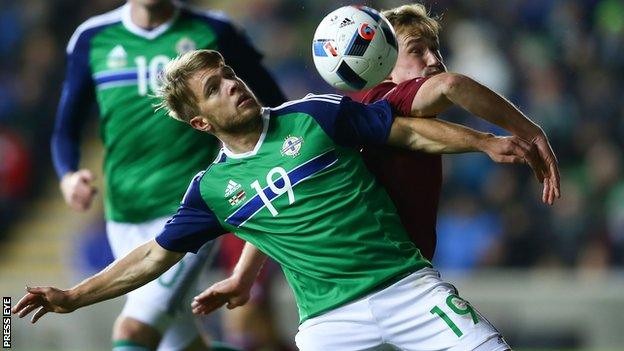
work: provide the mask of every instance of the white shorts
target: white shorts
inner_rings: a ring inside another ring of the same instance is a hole
[[[296,340],[298,348],[303,351],[392,350],[501,351],[511,350],[497,330],[469,304],[458,296],[455,287],[441,280],[437,271],[428,267],[413,273],[388,287],[316,317],[307,320],[300,325]]]
[[[209,261],[213,252],[213,242],[208,242],[195,254],[190,253],[185,255],[182,260],[165,272],[157,279],[136,290],[129,292],[121,316],[130,317],[149,325],[160,331],[163,336],[158,350],[171,350],[183,348],[198,337],[198,332],[190,306],[192,297],[199,292],[196,286],[196,279]],[[142,223],[127,223],[107,222],[107,235],[113,254],[116,259],[124,256],[135,248],[152,239],[160,233],[169,217],[165,217]]]

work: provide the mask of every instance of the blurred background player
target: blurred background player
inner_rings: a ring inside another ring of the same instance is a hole
[[[212,136],[194,131],[164,116],[164,111],[154,113],[153,93],[159,88],[159,72],[173,58],[190,50],[206,48],[219,50],[266,104],[272,106],[284,102],[284,95],[260,62],[262,57],[239,30],[221,14],[194,10],[168,0],[129,0],[124,6],[102,15],[91,18],[78,27],[68,44],[66,76],[52,140],[53,160],[65,201],[73,210],[84,211],[90,207],[96,191],[91,170],[79,169],[80,131],[94,102],[98,103],[101,133],[105,149],[104,169],[105,177],[105,209],[108,239],[115,257],[123,256],[135,247],[154,237],[167,219],[176,211],[189,179],[215,157],[219,147],[218,141]],[[189,311],[190,300],[185,298],[209,254],[210,247],[206,247],[197,255],[189,255],[160,278],[141,289],[128,294],[127,301],[113,328],[113,350],[160,349],[164,350],[205,349]]]
[[[396,30],[398,45],[398,58],[389,80],[381,83],[359,99],[364,102],[373,102],[383,98],[389,99],[399,115],[421,117],[432,117],[454,105],[461,108],[535,144],[544,160],[550,167],[542,201],[551,205],[555,196],[559,196],[559,173],[557,163],[544,132],[505,99],[466,76],[446,72],[439,46],[439,23],[429,15],[424,5],[417,3],[395,8],[382,12]],[[433,259],[436,245],[436,226],[438,207],[442,184],[442,156],[381,146],[377,148],[364,148],[363,155],[367,166],[385,187],[396,206],[401,219],[412,239],[428,259]]]

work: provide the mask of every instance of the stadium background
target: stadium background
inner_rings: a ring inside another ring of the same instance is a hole
[[[619,0],[525,0],[497,1],[441,0],[424,3],[442,18],[441,47],[449,69],[469,75],[505,95],[545,129],[558,156],[562,174],[562,198],[550,209],[539,202],[540,188],[526,168],[495,165],[482,155],[445,156],[445,182],[439,218],[438,250],[434,262],[446,277],[499,327],[512,344],[522,350],[622,350],[624,346],[624,273],[624,190],[623,161],[624,121],[624,3]],[[51,284],[66,288],[107,263],[100,205],[83,216],[64,207],[50,160],[49,141],[63,74],[65,46],[74,29],[88,17],[114,8],[124,1],[23,0],[0,2],[0,293],[17,301],[25,284]],[[246,29],[256,46],[265,53],[265,62],[290,98],[298,98],[309,92],[329,92],[312,66],[310,43],[315,26],[326,13],[346,3],[322,0],[227,0],[191,2],[202,7],[223,10]],[[120,303],[119,299],[66,316],[48,315],[34,327],[13,317],[13,345],[15,350],[105,350],[108,346],[109,330]],[[274,296],[279,327],[288,342],[296,330],[296,314],[287,288],[278,280]],[[100,172],[100,150],[96,118],[91,119],[84,141],[83,163]],[[456,110],[443,116],[483,130],[501,132]],[[404,3],[396,1],[364,2],[376,8],[388,8]]]

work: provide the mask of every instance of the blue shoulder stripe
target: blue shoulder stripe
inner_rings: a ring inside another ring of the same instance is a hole
[[[75,49],[79,41],[83,42],[87,42],[98,32],[104,28],[122,21],[122,10],[127,4],[112,11],[91,18],[81,24],[73,34],[68,43],[66,50],[68,54],[71,54]]]
[[[302,99],[289,101],[283,104],[273,108],[269,108],[272,116],[278,116],[291,113],[300,112],[306,113],[312,116],[328,112],[327,110],[331,110],[336,109],[344,97],[336,94],[323,94],[319,95],[309,94]]]

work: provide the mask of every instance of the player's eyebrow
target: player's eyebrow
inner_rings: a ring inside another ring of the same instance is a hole
[[[415,45],[422,44],[426,45],[428,47],[437,49],[438,47],[438,41],[424,36],[416,36],[410,38],[406,40],[405,47],[410,47]]]
[[[222,67],[218,69],[210,76],[210,77],[205,80],[202,91],[203,91],[204,96],[208,96],[208,92],[210,88],[218,84],[221,79],[222,72],[223,68]]]
[[[231,74],[235,75],[235,73],[233,69],[229,66],[225,65],[226,66],[222,66],[221,69],[222,74]]]
[[[424,42],[424,40],[423,38],[419,36],[420,37],[412,37],[408,39],[405,41],[405,45],[406,47],[422,43]]]

